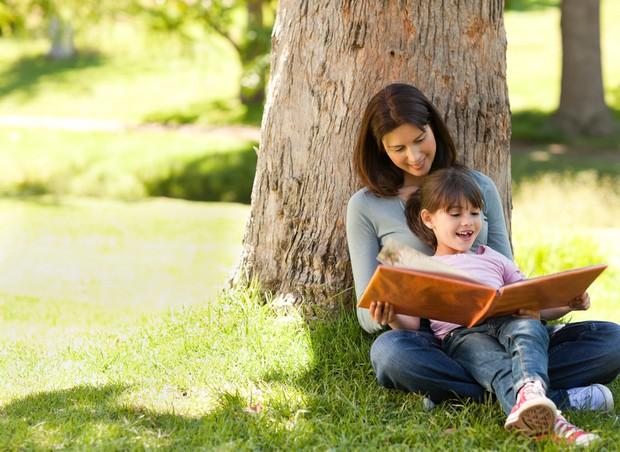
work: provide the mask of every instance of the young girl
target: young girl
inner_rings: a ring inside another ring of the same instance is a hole
[[[545,393],[549,386],[548,360],[549,334],[536,313],[534,317],[518,316],[506,316],[488,319],[482,324],[470,328],[431,319],[431,330],[440,339],[445,352],[467,369],[479,384],[496,395],[507,416],[505,428],[519,431],[527,435],[539,435],[552,431],[575,444],[587,445],[600,438],[595,434],[587,433],[566,421]],[[470,171],[462,167],[452,167],[436,171],[426,177],[418,190],[410,196],[406,206],[407,222],[412,231],[435,250],[434,258],[465,271],[484,284],[498,287],[521,280],[524,276],[512,261],[487,246],[479,246],[475,252],[469,251],[481,229],[482,194]],[[560,308],[544,314],[555,317],[569,311]],[[588,297],[585,293],[576,303],[585,303]],[[507,378],[502,373],[511,373],[511,378]]]

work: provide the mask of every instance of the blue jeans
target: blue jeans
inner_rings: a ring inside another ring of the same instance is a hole
[[[549,385],[547,352],[549,343],[549,335],[544,325],[538,320],[508,316],[489,319],[482,324],[471,328],[459,328],[449,333],[442,343],[442,347],[447,354],[455,360],[486,390],[495,394],[505,413],[509,414],[514,403],[514,395],[527,381],[540,381],[546,389]]]
[[[430,331],[391,330],[381,334],[373,343],[370,354],[372,363],[379,383],[385,387],[427,395],[435,402],[461,397],[470,398],[478,401],[483,400],[486,392],[464,368],[441,349],[440,341],[436,339]],[[556,332],[554,327],[547,327],[549,336],[548,365],[549,386],[547,394],[560,409],[568,408],[566,389],[598,383],[604,384],[613,381],[620,371],[620,326],[610,322],[588,321],[567,324]],[[514,393],[506,397],[515,403]]]

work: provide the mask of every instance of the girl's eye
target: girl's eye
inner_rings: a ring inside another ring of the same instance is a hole
[[[472,211],[471,214],[475,216],[476,216],[480,215],[480,211]]]
[[[415,141],[415,143],[420,143],[424,141],[426,137],[426,134],[421,135],[423,136],[418,137]]]

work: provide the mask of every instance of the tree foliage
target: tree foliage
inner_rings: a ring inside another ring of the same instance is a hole
[[[193,35],[192,30],[196,24],[205,29],[216,33],[226,40],[235,50],[242,66],[242,76],[240,81],[242,102],[247,105],[261,104],[264,100],[269,59],[271,31],[275,14],[275,0],[138,0],[137,4],[139,9],[148,15],[151,26],[158,30],[177,33],[190,39]]]

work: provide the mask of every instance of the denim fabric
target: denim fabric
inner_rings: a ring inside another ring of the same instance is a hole
[[[378,383],[388,388],[424,394],[436,402],[462,397],[483,401],[486,392],[462,366],[443,351],[439,342],[430,331],[391,330],[381,334],[373,343],[370,354],[372,364],[375,371]],[[610,322],[587,321],[568,324],[556,331],[554,327],[546,327],[550,336],[548,354],[548,373],[550,384],[548,395],[561,410],[567,408],[568,399],[566,389],[598,383],[606,384],[614,380],[620,371],[620,326]],[[506,394],[504,398],[514,397]]]
[[[538,320],[508,316],[489,319],[483,324],[470,328],[459,328],[453,331],[444,339],[442,347],[448,355],[460,363],[479,384],[488,391],[495,394],[504,412],[508,414],[515,402],[515,393],[528,381],[541,381],[546,389],[550,384],[547,376],[549,335],[544,325]]]

